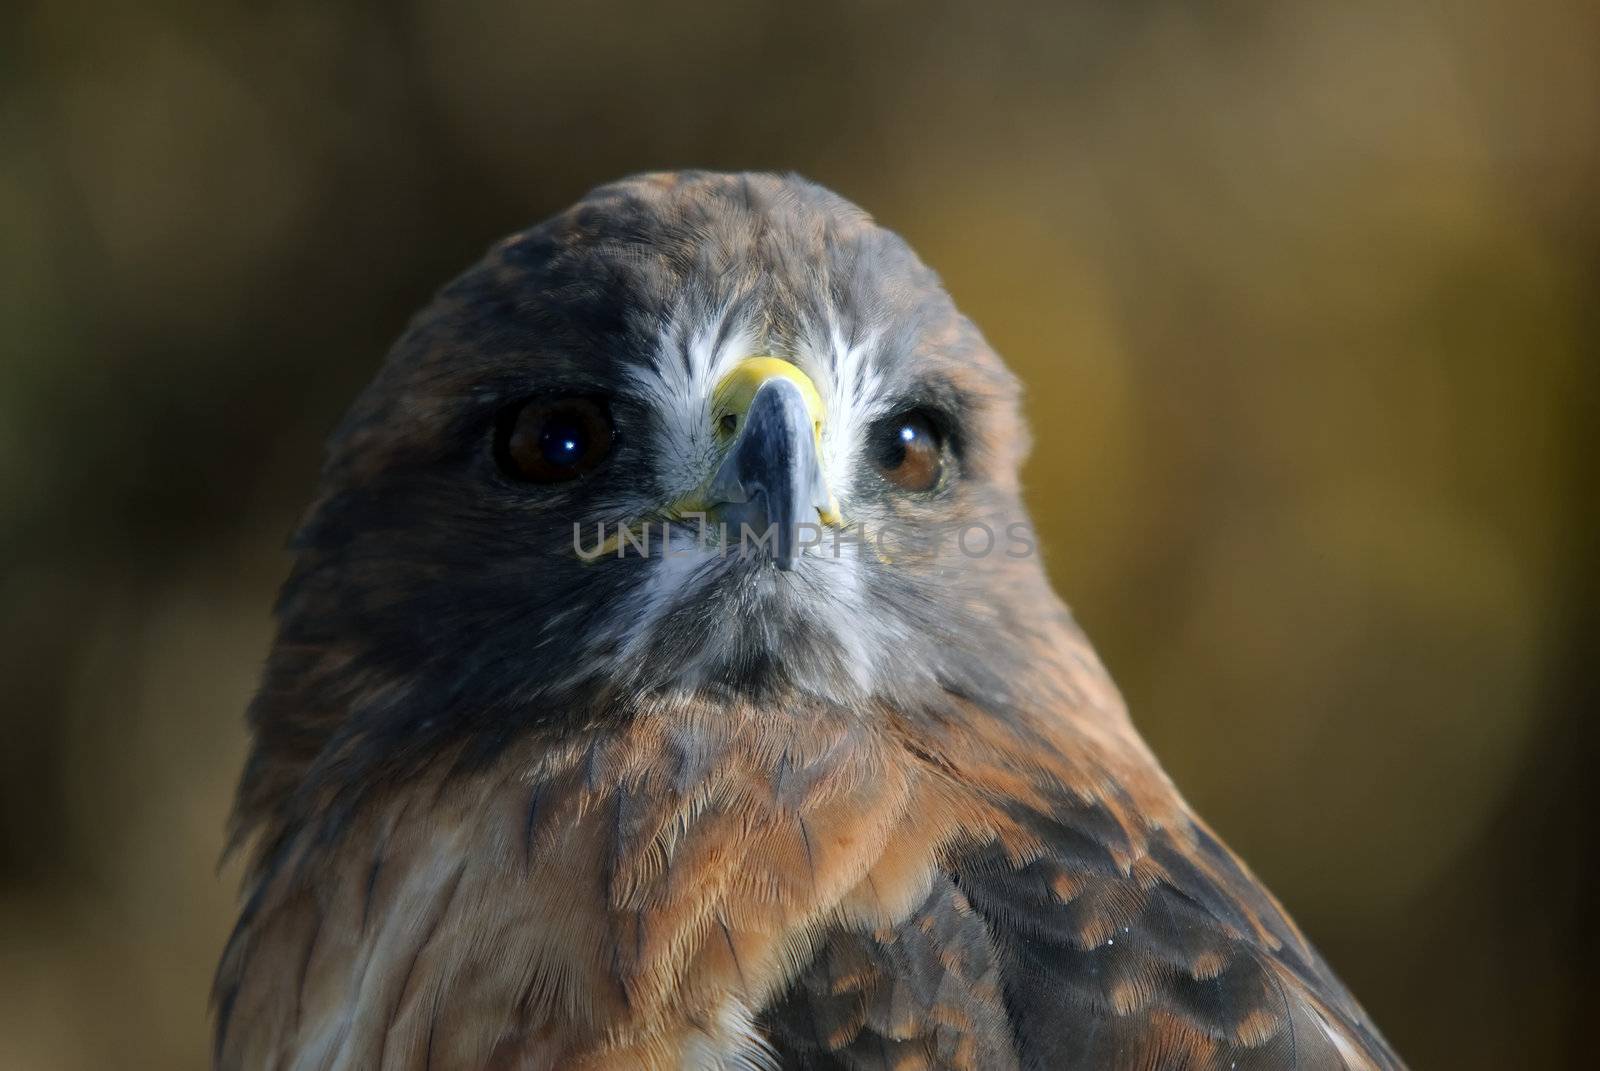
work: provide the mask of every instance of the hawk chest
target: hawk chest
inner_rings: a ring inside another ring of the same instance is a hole
[[[843,730],[800,740],[763,733],[705,735],[680,730],[580,742],[504,760],[475,774],[422,779],[365,805],[327,852],[300,845],[266,875],[218,978],[226,1021],[218,1050],[222,1066],[305,1068],[650,1068],[766,1066],[771,1057],[756,1019],[810,963],[831,933],[883,931],[908,919],[930,895],[938,847],[954,833],[953,810],[931,780],[889,747]]]

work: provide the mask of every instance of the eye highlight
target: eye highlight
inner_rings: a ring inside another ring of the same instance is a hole
[[[613,439],[613,425],[605,402],[591,397],[576,396],[561,398],[534,398],[509,408],[502,416],[497,434],[496,453],[501,469],[509,477],[526,483],[549,484],[574,480],[595,468],[609,454]]]
[[[923,410],[909,410],[877,424],[874,432],[873,455],[879,471],[889,483],[903,490],[917,492],[930,491],[938,485],[943,471],[944,459],[944,441],[936,422]]]

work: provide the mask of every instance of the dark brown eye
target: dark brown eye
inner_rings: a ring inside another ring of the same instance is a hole
[[[895,486],[908,491],[929,491],[939,483],[943,465],[943,442],[933,422],[922,411],[912,410],[882,422],[877,428],[876,461],[885,478]]]
[[[553,399],[532,399],[509,411],[501,422],[497,451],[502,470],[515,479],[544,484],[573,480],[591,470],[607,456],[612,444],[612,422],[603,401],[583,396]]]

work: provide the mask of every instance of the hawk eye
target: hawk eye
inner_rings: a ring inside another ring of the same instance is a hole
[[[932,490],[939,482],[943,467],[943,440],[932,420],[922,410],[910,410],[880,423],[875,434],[875,460],[881,472],[890,483],[904,490],[920,492]]]
[[[514,406],[503,415],[497,438],[497,457],[503,471],[515,480],[543,484],[565,482],[583,475],[599,464],[610,452],[613,435],[611,418],[603,400],[580,396],[563,398],[535,398]]]

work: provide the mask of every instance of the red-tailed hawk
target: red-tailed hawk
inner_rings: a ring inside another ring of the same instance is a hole
[[[792,177],[692,173],[643,176],[599,189],[559,216],[503,242],[420,313],[337,433],[277,611],[281,627],[250,718],[255,740],[237,799],[237,836],[253,846],[244,905],[216,977],[216,1066],[227,1069],[1108,1068],[1397,1068],[1398,1058],[1269,893],[1186,806],[1131,725],[1115,687],[1043,575],[1019,496],[1018,468],[1027,446],[1015,379],[904,243],[840,197]]]

